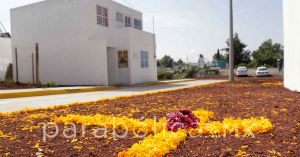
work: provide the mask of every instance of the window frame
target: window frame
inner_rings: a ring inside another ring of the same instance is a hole
[[[132,27],[131,17],[129,16],[125,16],[125,27]]]
[[[128,57],[128,51],[122,50],[124,51],[118,51],[117,58],[118,56],[118,68],[120,69],[124,69],[129,67],[129,63],[128,60],[129,62]],[[122,58],[124,62],[123,64],[122,62]]]
[[[108,9],[99,5],[97,5],[96,8],[97,24],[102,26],[109,27],[109,22],[108,13]]]
[[[147,51],[140,51],[140,64],[141,68],[149,68],[149,52]]]
[[[118,22],[122,22],[123,24],[124,20],[124,14],[119,12],[116,12],[116,19]]]
[[[142,21],[138,19],[134,18],[134,28],[141,30],[142,30]]]

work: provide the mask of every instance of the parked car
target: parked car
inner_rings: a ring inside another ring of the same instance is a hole
[[[236,73],[237,76],[248,76],[248,71],[247,67],[238,67]]]
[[[256,75],[257,77],[266,76],[270,76],[270,74],[269,70],[265,67],[258,67],[256,71]]]

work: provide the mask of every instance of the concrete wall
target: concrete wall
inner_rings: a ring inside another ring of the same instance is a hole
[[[296,91],[300,91],[300,37],[300,1],[298,0],[283,0],[284,14],[284,45],[285,51],[284,60],[285,58],[284,81],[285,87],[291,90]]]
[[[130,29],[130,59],[131,61],[129,65],[131,70],[130,73],[132,77],[130,79],[132,84],[134,84],[142,82],[153,82],[157,81],[157,70],[155,54],[153,41],[154,41],[153,37],[154,38],[153,34],[147,33],[149,34],[146,34],[142,32],[135,29]],[[142,51],[147,51],[149,56],[148,55],[149,61],[148,60],[149,67],[147,68],[142,68],[141,65],[141,59],[140,52]]]
[[[11,45],[11,39],[7,38],[0,38],[0,80],[4,80],[5,78],[7,67],[11,62],[12,64],[12,60]]]
[[[109,68],[107,60],[114,62],[114,55],[107,56],[107,52],[108,48],[112,48],[116,52],[120,50],[129,50],[129,55],[131,49],[136,52],[147,49],[154,51],[148,48],[149,46],[144,47],[141,45],[153,45],[153,41],[149,39],[151,34],[131,28],[125,28],[125,23],[121,23],[116,20],[116,12],[120,12],[132,18],[132,26],[135,18],[142,20],[142,13],[129,8],[109,0],[48,0],[11,10],[12,48],[18,47],[19,69],[19,82],[32,83],[33,79],[32,64],[31,56],[35,51],[34,43],[39,43],[40,51],[40,78],[43,84],[53,80],[62,85],[106,85],[109,83],[117,82],[119,76],[109,76],[108,70],[115,70],[116,64]],[[109,27],[105,27],[97,24],[96,15],[96,6],[98,5],[108,9]],[[144,80],[139,77],[145,73],[135,72],[131,77],[134,81],[128,83],[139,82],[144,82],[156,80],[156,74]],[[140,32],[137,39],[130,36],[131,32],[130,29]],[[151,65],[152,69],[156,68],[156,63]],[[112,80],[108,81],[108,77],[116,77]],[[13,77],[16,78],[16,72]],[[140,47],[140,50],[135,49]]]

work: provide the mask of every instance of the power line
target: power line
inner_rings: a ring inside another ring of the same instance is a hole
[[[1,25],[4,31],[5,34],[7,32],[1,21],[0,20],[0,25]],[[1,30],[0,28],[0,32],[3,32]]]

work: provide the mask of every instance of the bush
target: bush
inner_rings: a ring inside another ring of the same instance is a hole
[[[56,82],[55,81],[51,81],[47,83],[47,87],[57,87]]]
[[[158,74],[158,79],[161,80],[173,79],[174,71],[168,71],[167,69],[163,68],[158,68],[158,72],[157,76]]]
[[[207,71],[206,69],[206,73],[209,75],[218,75],[220,73],[219,70],[212,70],[208,69]]]
[[[217,75],[220,73],[219,70],[213,70],[197,67],[188,67],[187,69],[179,68],[175,70],[169,70],[162,68],[158,68],[158,79],[160,80],[177,79],[196,78],[194,77],[206,77],[212,75]]]
[[[4,81],[4,86],[9,87],[11,87],[15,85],[14,81],[12,79],[8,79]]]
[[[190,68],[189,67],[186,73],[186,78],[192,78],[197,74],[199,69],[198,69],[194,67]]]

